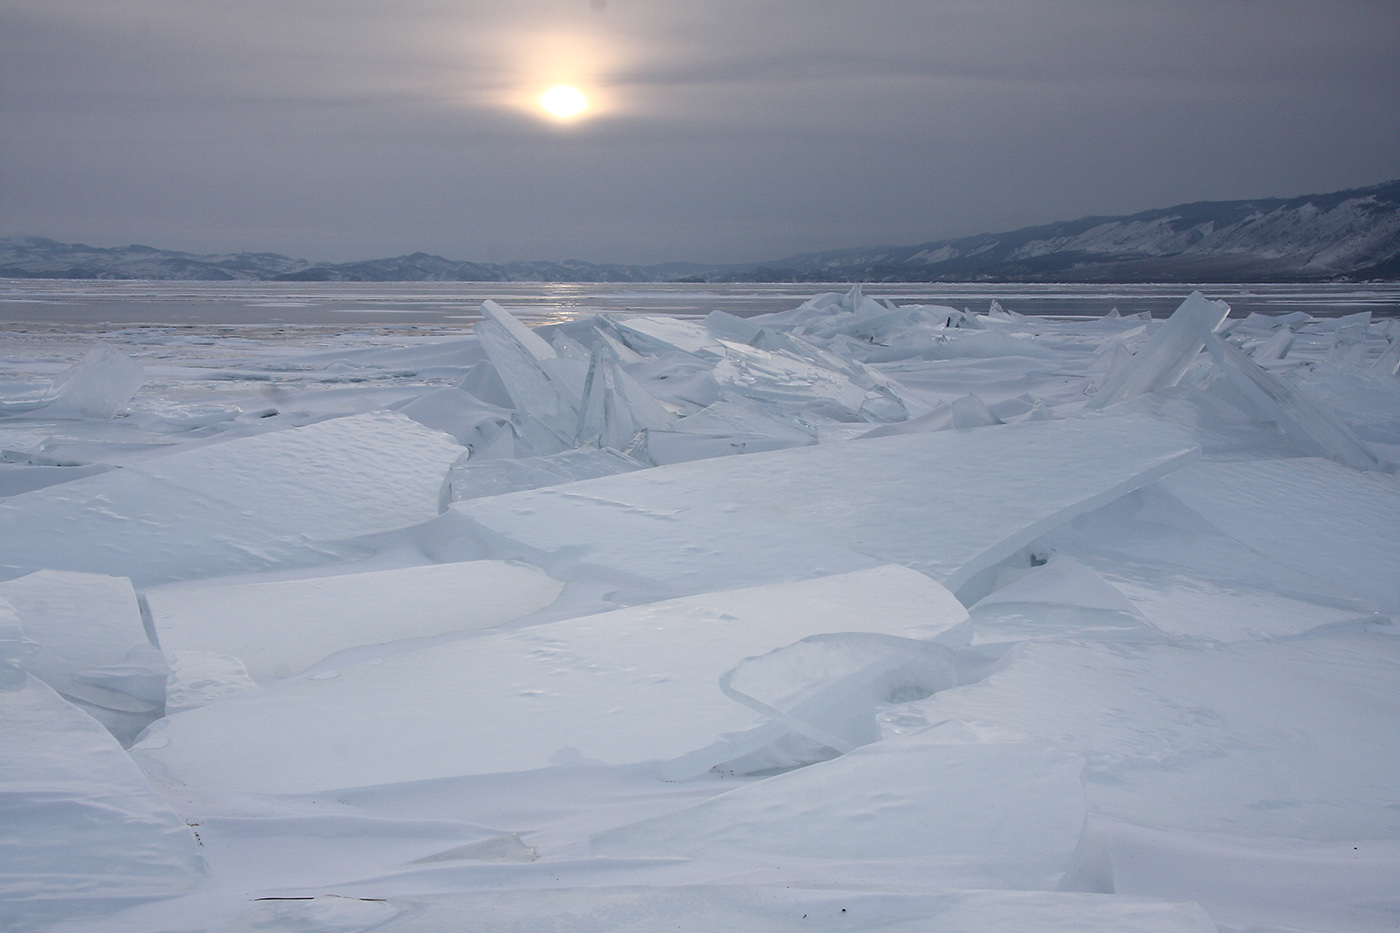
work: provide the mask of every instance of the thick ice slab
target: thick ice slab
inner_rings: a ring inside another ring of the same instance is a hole
[[[0,584],[0,596],[13,606],[23,626],[24,637],[32,644],[23,659],[23,668],[60,693],[109,709],[128,712],[149,712],[158,710],[163,699],[163,688],[152,695],[141,690],[141,686],[103,678],[101,669],[124,665],[133,649],[150,648],[134,591],[128,579],[95,574],[54,571],[41,571]]]
[[[572,933],[650,933],[662,929],[679,933],[713,933],[726,930],[771,933],[809,933],[813,930],[838,929],[850,933],[983,933],[990,930],[1028,933],[1217,933],[1208,915],[1193,903],[1171,903],[1143,898],[1068,893],[958,890],[922,892],[808,886],[799,884],[769,886],[714,884],[548,888],[398,897],[373,902],[331,897],[260,904],[220,933],[249,933],[256,930],[372,929],[386,933],[437,933],[442,930],[565,931]]]
[[[204,446],[0,501],[0,520],[8,532],[0,539],[0,566],[13,573],[42,568],[89,571],[130,577],[138,587],[180,579],[266,569],[283,564],[314,564],[347,556],[325,542],[414,524],[435,517],[442,476],[463,450],[446,435],[424,427],[397,413],[377,412]]]
[[[203,865],[190,829],[155,793],[118,743],[96,722],[32,676],[16,684],[0,685],[0,827],[0,896],[7,930],[46,930],[55,919],[111,910],[137,900],[177,895],[191,889],[203,875]]]
[[[1156,330],[1127,366],[1117,369],[1086,407],[1100,408],[1177,384],[1215,330],[1225,321],[1230,308],[1224,302],[1207,300],[1200,292],[1193,292],[1162,326]]]
[[[150,590],[146,596],[160,644],[175,669],[180,651],[204,651],[239,658],[254,680],[292,676],[335,652],[352,647],[496,626],[544,607],[556,598],[564,585],[535,568],[498,561],[472,561],[295,580],[224,586],[184,586]]]
[[[754,743],[769,741],[783,729],[764,729],[769,719],[723,695],[719,678],[741,661],[822,632],[863,632],[904,637],[929,636],[963,621],[966,614],[946,590],[921,575],[896,566],[797,583],[713,593],[470,639],[345,670],[337,676],[299,680],[179,714],[133,751],[183,783],[270,792],[302,792],[471,774],[523,771],[582,760],[608,763],[671,762],[676,776],[689,776],[751,749],[736,733],[755,733]]]
[[[1224,533],[1274,560],[1330,582],[1378,604],[1387,613],[1400,613],[1400,485],[1391,477],[1379,474],[1363,474],[1323,459],[1294,459],[1256,462],[1199,463],[1162,483],[1165,489]]]
[[[567,485],[454,504],[453,508],[494,532],[532,548],[552,552],[567,548],[575,558],[694,592],[857,569],[871,561],[899,563],[920,570],[955,590],[976,574],[1008,556],[1053,526],[1180,468],[1197,454],[1192,442],[1156,420],[1133,414],[987,427],[976,430],[878,438],[681,464]]]
[[[652,819],[593,836],[594,851],[600,855],[634,857],[721,855],[725,850],[817,859],[926,859],[935,863],[929,874],[952,886],[1052,889],[1070,868],[1085,816],[1080,759],[1037,741],[983,741],[966,729],[936,727],[913,736],[867,745],[847,755],[737,789],[676,814]]]

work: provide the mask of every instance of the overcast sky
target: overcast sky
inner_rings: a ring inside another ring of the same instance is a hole
[[[106,246],[136,243],[201,252],[264,250],[335,262],[426,250],[460,260],[577,259],[614,262],[749,261],[842,246],[913,243],[1095,214],[1124,213],[1193,200],[1288,196],[1371,184],[1400,176],[1400,2],[1256,0],[968,0],[771,0],[507,0],[0,0],[0,235],[36,235]],[[569,123],[548,117],[535,102],[542,90],[563,82],[583,90],[591,108]]]

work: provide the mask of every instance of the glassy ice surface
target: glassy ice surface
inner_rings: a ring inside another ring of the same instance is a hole
[[[1399,772],[1400,580],[1399,290],[1391,286],[1232,286],[1189,297],[1175,286],[869,286],[812,294],[806,286],[248,285],[0,282],[0,638],[0,916],[16,931],[678,929],[1392,930],[1400,855],[1393,777]]]

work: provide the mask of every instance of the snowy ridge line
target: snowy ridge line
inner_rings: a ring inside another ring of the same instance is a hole
[[[944,929],[1155,931],[1393,929],[1400,761],[1400,556],[1400,329],[1370,313],[1228,316],[1217,295],[1189,294],[1168,320],[1119,313],[1033,317],[1005,297],[982,311],[874,297],[858,286],[764,313],[586,315],[534,328],[494,304],[468,337],[387,331],[253,337],[247,330],[7,333],[0,353],[0,911],[15,933],[435,931],[440,929],[805,930],[824,924],[859,933]]]
[[[873,282],[990,280],[1071,282],[1322,281],[1343,277],[1395,279],[1400,243],[1400,180],[1367,187],[1286,199],[1192,203],[1116,217],[1091,217],[991,234],[898,247],[868,246],[804,254],[762,262],[721,265],[675,262],[652,265],[592,263],[578,261],[487,263],[452,260],[424,253],[345,263],[319,263],[273,254],[199,255],[140,246],[102,248],[29,237],[0,238],[0,278],[100,278],[305,282],[386,281],[561,282]]]

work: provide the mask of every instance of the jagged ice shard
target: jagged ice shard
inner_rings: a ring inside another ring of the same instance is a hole
[[[1229,312],[1229,306],[1222,301],[1210,301],[1199,292],[1193,292],[1163,325],[1156,330],[1128,365],[1117,370],[1088,403],[1088,408],[1102,408],[1140,395],[1176,385],[1204,346],[1209,335],[1223,324]]]

